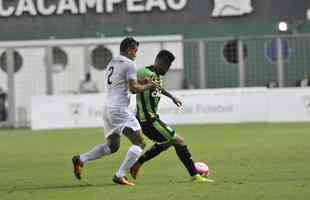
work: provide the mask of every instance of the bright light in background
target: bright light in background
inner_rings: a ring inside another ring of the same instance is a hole
[[[307,12],[307,19],[310,20],[310,9],[308,9]]]
[[[282,32],[284,32],[288,30],[288,26],[287,22],[279,22],[278,26],[278,30]]]

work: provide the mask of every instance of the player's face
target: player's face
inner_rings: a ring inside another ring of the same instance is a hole
[[[159,66],[159,74],[163,76],[164,75],[169,71],[171,64],[163,63],[162,62]]]
[[[128,54],[128,58],[132,60],[135,60],[137,51],[138,51],[138,47],[137,46],[133,48],[129,48],[127,54]]]

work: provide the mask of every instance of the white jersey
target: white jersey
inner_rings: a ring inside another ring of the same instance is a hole
[[[106,91],[105,107],[128,107],[130,102],[130,95],[128,89],[128,80],[132,79],[136,80],[137,79],[136,70],[136,63],[133,61],[121,55],[111,60],[106,69],[105,79]]]

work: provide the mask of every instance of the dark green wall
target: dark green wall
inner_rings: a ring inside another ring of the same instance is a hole
[[[0,17],[0,40],[44,39],[53,36],[57,38],[70,38],[97,37],[103,34],[106,36],[120,36],[125,35],[124,31],[125,27],[130,26],[134,30],[133,34],[138,35],[171,34],[183,34],[186,38],[240,35],[249,35],[272,34],[276,33],[276,26],[278,22],[282,20],[289,21],[295,27],[297,23],[304,22],[306,18],[306,11],[310,6],[309,0],[252,0],[252,4],[254,8],[254,12],[250,14],[239,17],[231,17],[213,18],[211,15],[213,8],[213,0],[188,0],[188,4],[183,11],[175,11],[163,12],[156,9],[148,13],[128,13],[125,9],[125,3],[120,4],[115,8],[115,12],[109,14],[105,13],[97,14],[91,8],[86,15],[73,15],[68,13],[58,16],[44,16],[40,15],[36,16],[30,16],[26,14],[18,17],[14,16],[8,17]],[[298,26],[299,32],[310,32],[310,26],[308,22]],[[16,4],[17,0],[3,0],[5,6]],[[47,4],[55,3],[59,0],[46,0]]]

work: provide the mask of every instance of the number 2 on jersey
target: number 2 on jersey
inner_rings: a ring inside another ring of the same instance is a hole
[[[108,70],[109,72],[107,83],[110,85],[112,84],[112,81],[110,79],[114,71],[114,67],[112,65],[111,68],[110,66]]]

